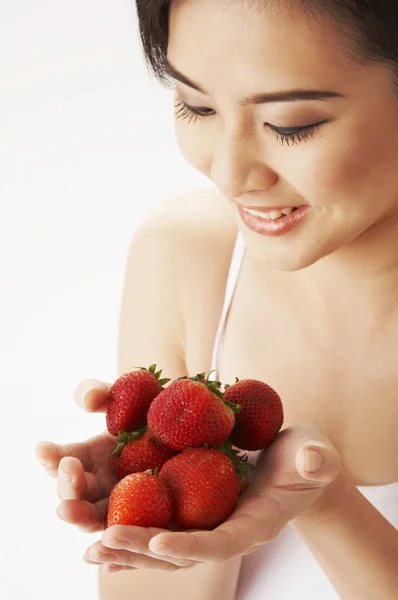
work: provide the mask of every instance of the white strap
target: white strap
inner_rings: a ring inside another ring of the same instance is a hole
[[[218,378],[218,363],[220,350],[227,318],[238,279],[241,266],[245,250],[245,243],[242,235],[239,231],[235,244],[228,275],[225,295],[224,304],[215,340],[212,356],[211,370],[216,370],[216,372],[211,374],[210,380],[214,380]]]

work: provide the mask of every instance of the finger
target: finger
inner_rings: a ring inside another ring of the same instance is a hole
[[[106,412],[107,406],[107,402],[111,385],[101,381],[93,379],[87,379],[80,382],[76,388],[74,394],[74,400],[78,406],[89,412]]]
[[[57,488],[57,493],[60,500],[86,498],[87,488],[87,480],[85,472],[81,463],[78,459],[70,457],[63,457],[60,462],[58,467]]]
[[[111,562],[102,562],[102,564],[98,558],[98,560],[94,560],[89,557],[88,548],[83,555],[83,560],[88,564],[92,564],[100,567],[105,571],[111,571],[111,572],[119,570],[135,570],[135,567],[128,566],[124,565],[118,565]],[[110,554],[109,559],[110,561]]]
[[[77,526],[82,532],[91,533],[104,530],[106,525],[106,520],[109,498],[105,498],[95,503],[91,503],[84,500],[73,499],[64,501],[59,504],[57,508],[57,516],[62,520],[68,523]]]
[[[75,499],[84,499],[90,502],[95,502],[109,495],[109,488],[96,476],[90,473],[85,472],[81,463],[79,460],[71,457],[63,457],[59,463],[57,483],[57,492],[60,500]]]
[[[148,556],[127,551],[128,550],[114,550],[112,551],[102,545],[100,541],[98,541],[87,549],[84,555],[84,559],[96,563],[107,563],[143,569],[155,569],[169,571],[174,571],[184,567],[182,567],[167,561],[160,559],[153,558]]]
[[[320,443],[319,441],[307,440],[304,446],[296,453],[295,464],[298,474],[304,479],[309,481],[322,487],[331,482],[336,478],[341,469],[341,460],[338,451],[332,446]]]
[[[165,552],[168,556],[181,557],[191,560],[206,562],[221,562],[238,555],[246,553],[255,545],[263,544],[275,537],[282,527],[280,516],[271,509],[269,516],[264,505],[264,515],[268,516],[267,520],[250,515],[242,514],[225,522],[212,531],[196,531],[180,533],[164,533],[153,538],[149,544],[150,549],[160,555]]]
[[[102,572],[107,573],[111,573],[126,570],[128,570],[132,571],[137,570],[133,567],[125,566],[108,563],[102,563],[100,566]],[[97,564],[98,566],[98,563],[94,563],[92,564]]]
[[[108,551],[125,550],[139,554],[145,554],[150,557],[159,559],[159,555],[149,549],[149,543],[152,537],[166,530],[150,527],[147,528],[131,526],[115,525],[106,529],[101,540],[103,547]],[[184,559],[184,557],[176,559],[163,554],[160,558],[164,560],[184,567],[193,566],[196,562]]]
[[[38,461],[45,467],[48,474],[54,477],[58,477],[58,469],[61,459],[68,456],[78,459],[82,464],[85,471],[90,471],[92,467],[92,459],[89,447],[86,442],[61,445],[48,441],[41,441],[36,446],[35,450]]]

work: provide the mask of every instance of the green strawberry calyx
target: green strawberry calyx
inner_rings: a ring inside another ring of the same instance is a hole
[[[254,465],[248,462],[248,457],[247,452],[241,456],[240,455],[241,450],[233,449],[231,441],[227,440],[221,445],[216,449],[222,452],[230,459],[233,464],[238,475],[240,475],[254,471],[255,467]]]
[[[162,370],[156,371],[157,366],[154,364],[147,368],[139,366],[135,366],[132,368],[136,368],[142,370],[147,371],[156,377],[161,388],[163,390],[165,385],[172,379],[168,378],[165,378],[161,379]]]
[[[118,437],[119,443],[115,449],[111,454],[110,457],[116,456],[120,454],[126,444],[136,439],[138,439],[148,430],[148,426],[146,424],[145,426],[132,432],[122,431],[118,431]]]
[[[156,467],[153,469],[149,469],[143,472],[144,473],[156,476],[157,478],[159,475],[159,469],[160,468]]]
[[[187,380],[196,381],[205,385],[208,389],[219,397],[227,407],[231,409],[236,416],[242,410],[242,406],[231,402],[225,399],[223,394],[220,390],[222,384],[219,380],[211,381],[209,380],[210,374],[217,371],[212,369],[206,376],[206,372],[197,374],[197,375],[190,377],[184,376],[177,379],[180,380]]]
[[[224,387],[224,391],[225,391],[230,387],[232,386],[229,384],[225,384]],[[239,382],[240,381],[238,377],[235,377],[235,381],[233,385]]]
[[[235,416],[236,415],[240,413],[242,409],[242,405],[238,405],[227,400],[223,399],[224,404],[230,408],[233,412]]]

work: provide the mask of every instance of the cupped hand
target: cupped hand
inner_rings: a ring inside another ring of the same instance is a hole
[[[47,441],[40,441],[36,447],[36,456],[49,475],[57,479],[57,491],[60,501],[57,510],[58,517],[84,531],[90,533],[104,530],[106,526],[106,518],[110,494],[117,482],[109,456],[117,446],[119,440],[106,431],[81,443],[73,443],[62,445]],[[74,400],[80,407],[89,412],[106,412],[110,384],[91,380],[84,380],[78,386],[74,394]],[[108,556],[98,556],[100,542],[97,542],[84,557],[87,563],[103,564],[106,570],[120,570],[124,568],[132,568],[130,562],[125,559],[129,552],[118,552],[119,565],[114,565]],[[144,556],[134,556],[140,567],[173,570],[192,565],[192,561],[177,560],[168,561],[163,555],[156,560],[148,551]],[[139,530],[144,546],[147,547],[147,538],[166,531],[162,529],[131,528],[126,529]],[[120,526],[115,526],[106,532],[107,539],[111,539],[116,528],[116,535]],[[136,545],[139,537],[135,536]]]
[[[36,445],[36,456],[49,475],[57,479],[57,491],[60,501],[57,511],[58,516],[63,520],[74,525],[87,532],[96,532],[104,529],[109,498],[110,493],[117,482],[109,456],[118,443],[117,439],[106,431],[81,443],[74,443],[62,445],[47,441],[42,441]],[[106,412],[106,406],[110,385],[102,382],[90,380],[84,380],[78,386],[73,396],[77,404],[89,412]]]
[[[144,558],[151,560],[151,567],[156,568],[162,558],[182,568],[201,562],[222,562],[235,556],[249,554],[276,537],[286,524],[297,516],[320,511],[326,506],[334,491],[341,472],[341,461],[338,452],[326,436],[310,423],[283,429],[266,450],[248,454],[254,460],[256,468],[249,486],[239,499],[236,509],[226,521],[212,531],[196,530],[185,532],[164,531],[119,525],[108,528],[102,535],[102,540],[97,542],[87,552],[97,553],[105,553],[112,554],[104,563],[108,565],[107,570],[116,570],[120,568],[142,568],[148,565]]]

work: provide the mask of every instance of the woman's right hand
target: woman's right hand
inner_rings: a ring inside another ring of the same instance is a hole
[[[36,454],[39,461],[44,467],[49,475],[57,479],[57,491],[60,501],[56,514],[63,520],[78,527],[82,530],[91,533],[105,529],[107,509],[110,494],[117,481],[109,456],[118,444],[118,439],[105,431],[99,435],[89,439],[84,442],[61,445],[47,441],[40,441],[36,447]],[[82,408],[89,412],[106,412],[106,406],[110,385],[98,381],[84,380],[77,386],[74,396],[75,402]],[[90,384],[96,386],[85,393]]]
[[[106,529],[106,519],[110,493],[117,482],[109,456],[118,445],[118,439],[105,431],[99,435],[80,443],[61,445],[48,441],[40,441],[36,447],[36,454],[39,461],[44,467],[49,475],[57,479],[57,491],[60,501],[57,511],[59,518],[90,534]],[[147,546],[151,537],[168,530],[163,529],[134,527],[136,542],[142,541],[142,546],[146,548],[145,552],[125,553],[126,557],[122,563],[112,560],[109,548],[105,549],[99,540],[85,554],[84,559],[89,563],[97,565],[101,564],[104,571],[114,571],[138,568],[150,568],[171,571],[194,565],[194,561],[159,556],[148,551]],[[89,412],[106,412],[110,385],[96,380],[95,387],[85,393],[92,380],[83,380],[76,389],[74,399],[79,406]],[[113,526],[113,530],[122,527],[127,526]],[[134,566],[131,565],[134,557]]]

